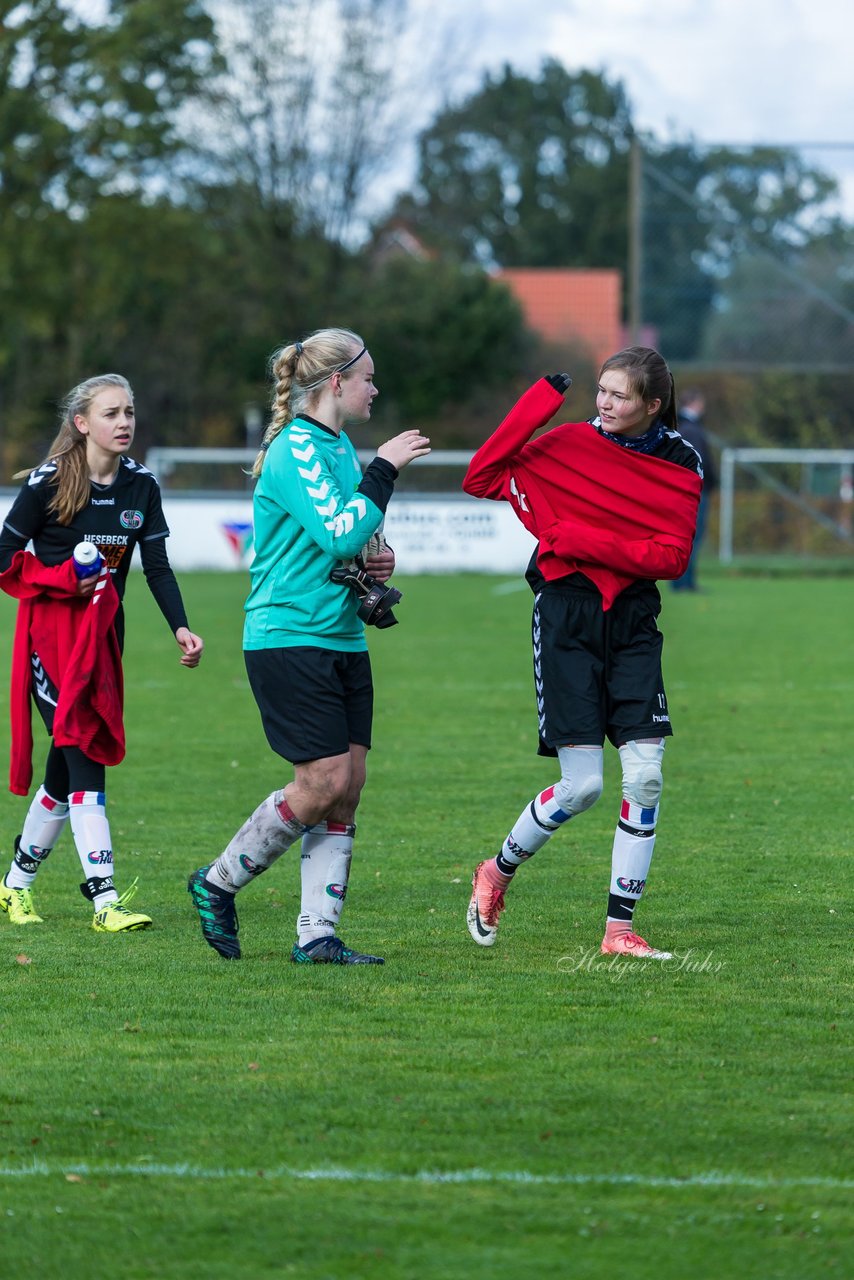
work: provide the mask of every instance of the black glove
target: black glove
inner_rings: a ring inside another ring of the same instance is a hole
[[[562,373],[557,373],[544,376],[545,380],[557,391],[563,395],[572,384],[572,379],[568,374]]]
[[[392,607],[402,599],[402,593],[395,588],[378,583],[362,568],[345,564],[335,568],[330,575],[330,581],[340,585],[346,585],[352,589],[360,602],[357,611],[359,617],[367,624],[385,628],[398,624],[398,620],[392,611]]]

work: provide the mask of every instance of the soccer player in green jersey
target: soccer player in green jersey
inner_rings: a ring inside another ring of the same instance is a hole
[[[275,385],[272,416],[254,467],[254,556],[244,630],[244,652],[248,675],[270,747],[294,766],[294,780],[264,800],[213,863],[194,872],[187,883],[207,942],[225,959],[240,958],[235,895],[298,841],[301,845],[301,903],[292,958],[296,963],[381,964],[382,959],[347,948],[336,934],[349,878],[357,807],[366,776],[366,757],[371,744],[373,684],[359,596],[345,583],[332,580],[333,571],[362,553],[380,527],[400,469],[430,452],[429,439],[413,428],[382,444],[363,475],[344,426],[369,419],[375,395],[373,360],[361,338],[347,329],[323,329],[276,352],[271,366]],[[371,578],[382,586],[394,570],[394,553],[375,539],[363,563]]]

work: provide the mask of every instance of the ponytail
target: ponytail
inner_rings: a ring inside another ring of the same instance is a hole
[[[271,417],[250,473],[255,480],[260,476],[266,455],[272,443],[287,424],[315,399],[324,383],[336,372],[344,372],[364,351],[364,343],[358,335],[348,329],[328,328],[313,332],[302,342],[296,342],[283,347],[273,354],[270,364],[270,371],[274,384],[271,406]]]

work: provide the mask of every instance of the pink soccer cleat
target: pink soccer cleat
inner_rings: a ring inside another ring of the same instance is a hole
[[[494,860],[487,860],[478,864],[473,875],[473,890],[467,912],[467,922],[469,931],[473,939],[481,946],[492,946],[496,939],[500,915],[505,908],[504,893],[511,879],[502,875],[495,866]]]
[[[602,954],[621,955],[639,958],[662,960],[669,960],[673,958],[672,953],[655,949],[637,934],[629,930],[620,932],[612,931],[610,923],[606,930],[600,949]]]

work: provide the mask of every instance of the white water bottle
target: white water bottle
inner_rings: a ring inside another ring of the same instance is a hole
[[[102,558],[96,545],[90,542],[81,542],[74,547],[73,558],[75,571],[79,579],[84,579],[94,575],[100,573],[102,565]]]

